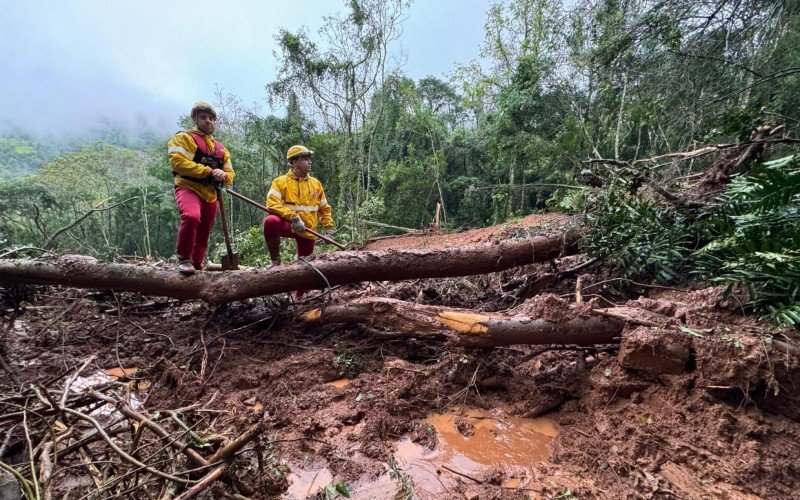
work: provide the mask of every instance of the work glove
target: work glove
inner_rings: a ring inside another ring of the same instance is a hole
[[[224,170],[217,168],[216,168],[211,171],[211,176],[213,180],[219,183],[223,183],[227,178],[227,174]]]
[[[291,220],[291,228],[293,232],[298,233],[302,233],[306,231],[306,227],[299,215],[295,215]]]

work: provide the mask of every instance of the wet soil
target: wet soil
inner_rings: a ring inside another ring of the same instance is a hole
[[[448,233],[433,227],[421,234],[409,234],[398,236],[383,237],[368,241],[363,245],[363,250],[408,249],[442,249],[501,240],[511,237],[525,237],[543,235],[556,231],[562,231],[566,227],[577,225],[579,221],[578,217],[557,213],[545,213],[541,214],[532,214],[519,219],[514,219],[500,225],[460,232]]]
[[[629,324],[621,344],[586,348],[523,345],[477,350],[447,347],[431,339],[409,337],[364,326],[340,325],[305,327],[296,318],[298,312],[323,300],[311,298],[308,304],[293,304],[284,295],[255,299],[211,310],[203,303],[41,287],[5,288],[2,338],[6,359],[22,382],[38,381],[75,368],[91,355],[97,356],[86,371],[139,368],[131,377],[146,382],[139,398],[150,412],[199,404],[207,413],[195,425],[205,433],[234,437],[262,414],[267,422],[259,441],[266,464],[257,464],[254,452],[240,455],[236,474],[260,488],[255,497],[324,498],[324,487],[346,483],[356,498],[392,498],[398,492],[426,498],[791,498],[800,487],[800,380],[795,331],[779,330],[742,315],[735,296],[725,300],[721,290],[698,284],[682,289],[642,288],[635,298],[607,285],[609,271],[596,267],[584,271],[586,307],[623,304],[644,319],[650,311],[670,319],[660,327]],[[574,299],[575,277],[549,280],[537,296],[527,299],[518,293],[529,283],[581,263],[579,256],[547,264],[487,276],[341,287],[332,293],[334,302],[366,295],[393,297],[422,303],[558,317]],[[454,415],[451,428],[474,448],[500,448],[491,440],[499,434],[473,418],[499,413],[509,418],[545,418],[554,426],[541,455],[522,465],[495,459],[476,467],[466,462],[431,460],[431,456],[447,457],[445,431],[436,429],[435,415]],[[467,235],[449,235],[446,245],[479,241],[509,228],[495,228]],[[88,474],[83,487],[62,484],[57,491],[77,496],[91,481]],[[205,498],[221,498],[222,485],[205,493]],[[5,372],[0,372],[0,390],[10,386]],[[428,478],[414,472],[424,460]]]

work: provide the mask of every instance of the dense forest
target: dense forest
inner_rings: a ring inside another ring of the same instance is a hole
[[[793,157],[800,105],[800,11],[794,2],[648,0],[567,2],[516,0],[495,3],[488,9],[480,61],[463,61],[446,79],[430,76],[416,81],[406,76],[396,49],[408,3],[403,0],[350,1],[344,14],[327,19],[319,33],[281,31],[276,34],[278,77],[265,85],[270,102],[283,116],[258,114],[236,96],[219,89],[213,100],[221,114],[217,135],[230,150],[237,175],[236,190],[263,201],[271,179],[285,172],[284,152],[292,144],[303,143],[316,152],[313,172],[324,182],[342,241],[360,241],[387,229],[374,223],[409,228],[427,228],[435,218],[443,229],[482,227],[544,210],[587,214],[592,229],[585,242],[590,253],[618,266],[622,276],[672,282],[695,276],[748,285],[756,309],[784,323],[799,323],[800,230],[798,226],[798,161]],[[39,255],[43,250],[87,254],[109,261],[122,258],[169,259],[174,252],[177,217],[164,138],[145,130],[131,134],[108,128],[93,143],[56,143],[17,132],[0,139],[0,214],[0,242],[7,256]],[[773,147],[730,170],[735,182],[699,203],[671,199],[732,148],[754,138]],[[231,200],[228,211],[236,247],[246,265],[267,263],[258,210]],[[220,232],[214,232],[215,259],[224,248]],[[187,116],[177,117],[176,130],[191,126]],[[771,135],[756,135],[758,130],[776,131]]]

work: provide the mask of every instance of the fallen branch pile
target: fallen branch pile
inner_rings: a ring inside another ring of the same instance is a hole
[[[148,498],[171,498],[175,493],[180,500],[193,498],[219,480],[223,480],[234,494],[251,495],[256,491],[232,475],[225,475],[229,467],[242,453],[254,451],[262,465],[261,446],[246,447],[259,437],[263,415],[237,438],[231,439],[219,435],[202,438],[203,433],[209,426],[207,405],[198,404],[170,411],[162,410],[151,415],[142,407],[134,408],[131,397],[131,385],[116,381],[102,383],[83,390],[73,389],[78,376],[92,362],[92,357],[66,379],[67,372],[45,382],[21,387],[17,393],[4,395],[0,401],[0,467],[18,480],[26,499],[51,499],[59,493],[58,483],[86,476],[83,472],[88,470],[95,488],[93,493],[106,498],[129,498],[135,492]]]

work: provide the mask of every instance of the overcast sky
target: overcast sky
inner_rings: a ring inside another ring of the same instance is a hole
[[[265,85],[274,79],[278,64],[274,57],[275,37],[281,27],[294,31],[305,25],[315,37],[323,16],[345,11],[341,0],[226,1],[195,0],[191,2],[86,0],[0,0],[0,65],[4,73],[0,80],[0,133],[16,128],[29,132],[58,136],[71,135],[102,127],[106,121],[128,126],[145,124],[158,132],[174,132],[180,114],[187,114],[194,100],[212,100],[215,85],[239,96],[246,105],[257,101],[266,110]],[[400,43],[408,58],[403,72],[415,79],[430,75],[445,78],[456,62],[465,63],[478,57],[489,0],[416,0],[408,10]]]

